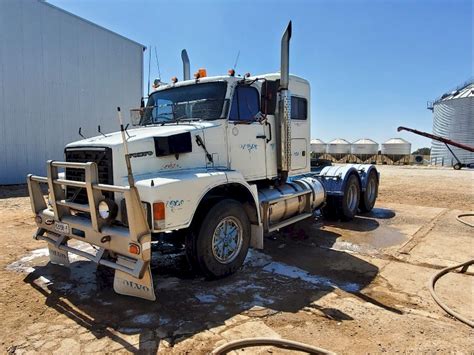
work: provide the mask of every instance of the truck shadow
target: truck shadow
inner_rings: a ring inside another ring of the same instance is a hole
[[[394,210],[383,208],[374,208],[371,212],[358,214],[351,221],[343,222],[336,221],[332,220],[325,220],[325,225],[337,227],[338,229],[359,232],[368,232],[373,231],[380,227],[380,222],[377,220],[388,220],[393,218],[397,215]]]
[[[35,268],[24,280],[45,296],[46,305],[55,309],[89,330],[98,339],[107,337],[132,353],[155,353],[162,339],[173,345],[209,329],[214,333],[225,333],[228,323],[236,321],[233,317],[240,314],[256,318],[280,312],[294,313],[306,309],[321,317],[340,322],[353,320],[352,316],[337,308],[325,307],[316,303],[320,298],[332,292],[351,294],[384,309],[400,314],[400,311],[361,292],[374,280],[379,271],[376,266],[352,254],[319,246],[317,241],[322,238],[334,241],[340,236],[336,233],[312,228],[303,239],[296,238],[285,231],[266,239],[264,252],[251,250],[242,269],[232,276],[218,280],[206,280],[189,272],[185,256],[181,254],[155,258],[153,264],[154,281],[157,301],[152,302],[115,294],[112,288],[112,274],[97,273],[95,264],[81,260],[72,263],[70,269],[49,263]]]

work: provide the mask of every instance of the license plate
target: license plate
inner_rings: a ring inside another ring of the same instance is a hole
[[[55,222],[55,226],[54,227],[55,231],[61,234],[65,235],[70,233],[70,229],[68,224],[67,223],[59,222]]]

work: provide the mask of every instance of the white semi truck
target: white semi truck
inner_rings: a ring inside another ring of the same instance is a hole
[[[291,21],[282,38],[280,73],[237,77],[231,69],[229,75],[210,77],[201,68],[191,80],[187,53],[182,51],[184,80],[160,85],[149,97],[146,105],[132,114],[132,128],[109,134],[105,134],[68,144],[65,149],[65,162],[47,161],[47,177],[29,175],[27,179],[32,207],[38,228],[33,238],[48,241],[51,262],[69,265],[68,253],[73,253],[115,270],[114,289],[117,293],[154,300],[155,296],[150,267],[152,245],[165,239],[183,247],[191,265],[209,277],[221,277],[236,272],[245,260],[249,247],[260,249],[264,247],[264,235],[312,216],[315,211],[322,210],[323,215],[351,220],[358,211],[370,211],[374,206],[378,190],[379,174],[373,165],[352,165],[312,168],[310,149],[310,86],[307,80],[289,74],[289,45],[291,34]],[[74,239],[89,243],[98,250],[94,255],[67,242]],[[47,184],[50,198],[45,199],[41,184]]]

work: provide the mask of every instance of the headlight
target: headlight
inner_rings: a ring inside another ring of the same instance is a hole
[[[98,206],[98,210],[99,216],[103,219],[107,221],[110,221],[116,218],[118,208],[115,202],[109,199],[103,199],[105,200],[100,201]]]

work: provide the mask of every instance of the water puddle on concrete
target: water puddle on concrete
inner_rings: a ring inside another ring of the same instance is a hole
[[[356,235],[348,233],[347,232],[336,240],[331,249],[335,249],[343,251],[349,251],[373,255],[377,254],[386,249],[402,245],[408,238],[407,236],[392,228],[386,227],[379,227],[377,230]]]
[[[402,233],[394,228],[386,226],[380,226],[375,231],[369,232],[367,236],[366,243],[378,249],[381,249],[395,246],[400,245],[408,239],[408,236]]]
[[[368,214],[357,216],[351,221],[347,222],[325,223],[324,229],[336,233],[340,235],[335,242],[334,247],[341,250],[346,250],[358,252],[369,252],[380,251],[387,248],[395,247],[401,245],[409,239],[409,236],[384,221],[395,217],[395,212],[388,209],[376,208]]]

